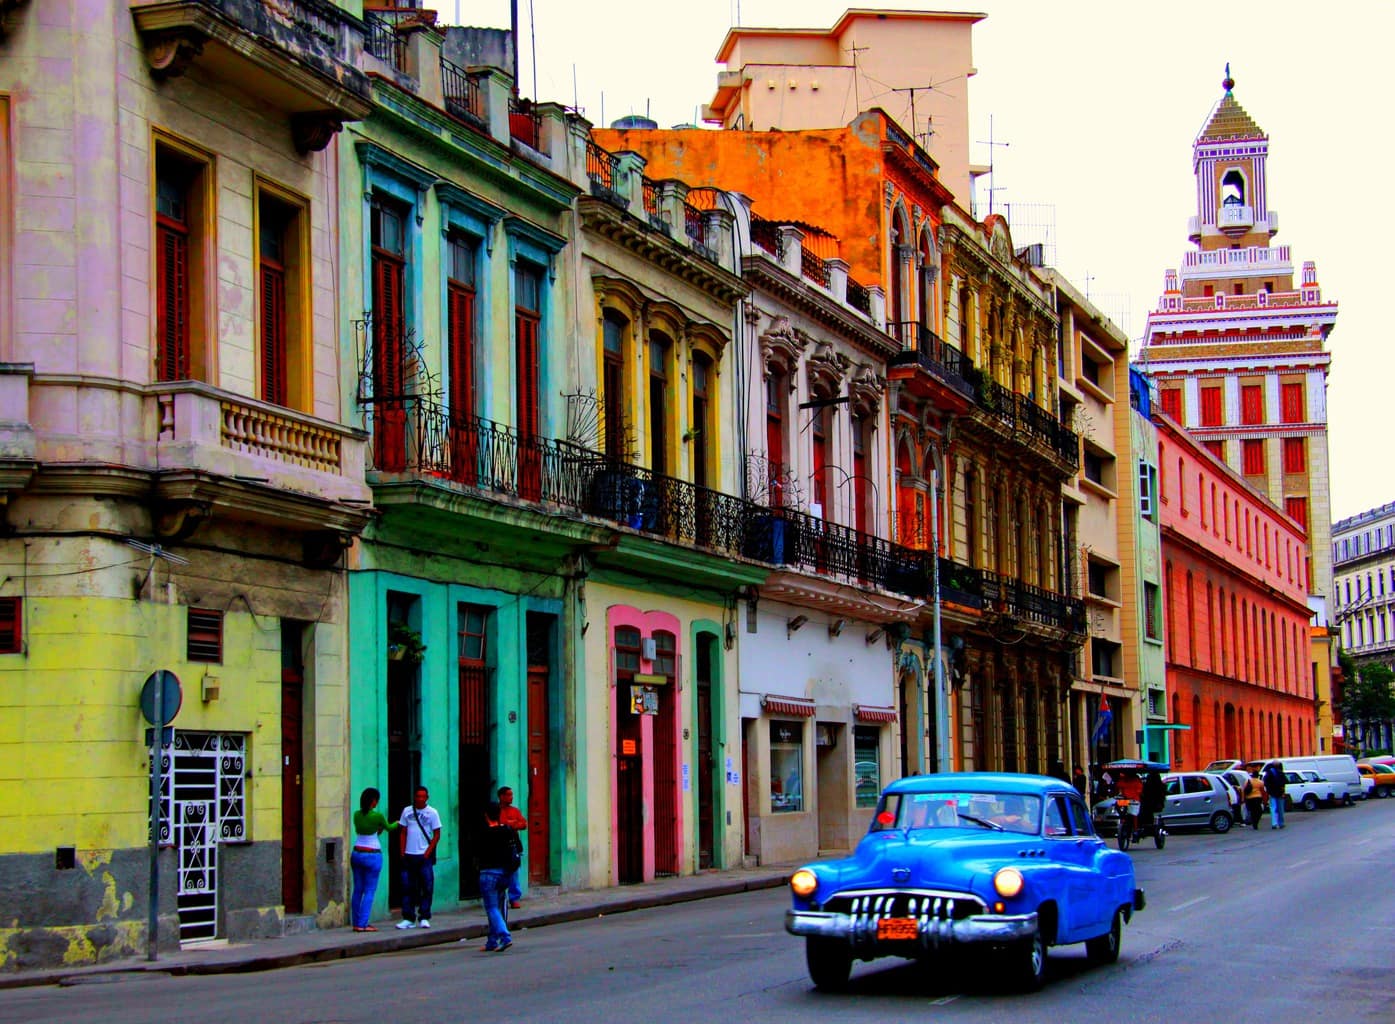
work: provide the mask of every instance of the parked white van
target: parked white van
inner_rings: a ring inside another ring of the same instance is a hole
[[[1365,792],[1361,777],[1356,767],[1355,758],[1350,755],[1319,755],[1275,758],[1246,763],[1245,770],[1257,769],[1261,771],[1273,760],[1281,761],[1286,771],[1298,771],[1311,770],[1327,781],[1334,784],[1328,802],[1347,805],[1364,798]]]

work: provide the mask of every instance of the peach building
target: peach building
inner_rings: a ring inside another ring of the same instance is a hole
[[[723,65],[715,92],[702,118],[725,129],[801,131],[842,127],[863,111],[878,106],[922,145],[941,168],[940,178],[962,203],[968,203],[971,174],[968,152],[968,79],[977,73],[972,61],[971,29],[985,14],[947,11],[872,10],[849,8],[830,29],[733,27],[726,36],[715,59]]]

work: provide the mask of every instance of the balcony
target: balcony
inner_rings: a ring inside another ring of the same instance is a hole
[[[1227,229],[1248,228],[1254,226],[1255,220],[1252,206],[1240,204],[1223,204],[1217,212],[1217,226],[1223,230]]]
[[[615,156],[589,139],[586,143],[586,168],[592,195],[614,205],[619,209],[628,211],[629,202],[619,190],[619,175],[618,164]],[[658,213],[657,188],[654,188],[654,212]]]
[[[603,455],[585,447],[545,437],[522,435],[512,427],[476,417],[459,418],[427,398],[381,400],[375,404],[373,447],[377,485],[388,484],[396,475],[430,479],[505,503],[537,506],[545,514],[572,513],[642,535],[730,558],[742,558],[923,599],[929,593],[923,554],[797,510],[767,507]]]
[[[485,100],[485,92],[481,84],[480,75],[470,73],[442,57],[441,69],[444,106],[449,115],[485,133],[490,130]]]
[[[151,386],[146,391],[155,408],[157,477],[155,493],[170,523],[178,523],[192,513],[200,520],[213,510],[229,518],[257,522],[281,528],[328,531],[344,535],[357,534],[366,522],[371,493],[364,483],[365,437],[357,430],[302,413],[229,393],[202,383],[186,381]],[[178,528],[167,524],[162,533],[176,533]]]
[[[542,137],[542,119],[531,100],[521,99],[515,96],[509,99],[509,129],[511,139],[537,152],[546,154]]]
[[[1069,597],[986,570],[982,570],[982,594],[985,611],[992,611],[1016,621],[1063,632],[1075,639],[1083,638],[1086,626],[1084,602],[1080,599]]]
[[[323,150],[344,122],[362,119],[371,111],[368,77],[356,67],[365,41],[363,23],[325,0],[279,0],[275,5],[257,0],[167,0],[151,3],[132,3],[131,12],[152,75],[159,80],[180,76],[196,60],[204,70],[290,115],[293,142],[300,153]]]
[[[889,360],[889,367],[916,367],[971,402],[975,397],[975,392],[967,377],[968,363],[960,350],[944,341],[922,324],[911,322],[888,323],[888,333],[900,341],[904,349]],[[901,375],[893,374],[893,379],[899,379]]]
[[[977,404],[981,414],[974,421],[1000,437],[1010,437],[1044,455],[1056,466],[1074,472],[1080,463],[1079,436],[1029,397],[1017,394],[1000,384],[978,368],[969,366],[966,375],[975,389]]]

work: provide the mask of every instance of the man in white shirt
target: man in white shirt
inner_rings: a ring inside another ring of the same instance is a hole
[[[402,920],[397,925],[397,929],[430,928],[431,906],[434,887],[434,873],[435,853],[441,834],[441,820],[438,812],[427,804],[429,794],[426,787],[422,786],[415,790],[412,804],[404,809],[399,819],[399,840],[403,867]]]

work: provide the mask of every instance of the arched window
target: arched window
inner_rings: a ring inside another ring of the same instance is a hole
[[[1193,755],[1199,767],[1202,763],[1200,741],[1200,723],[1201,701],[1199,695],[1192,695],[1191,724],[1196,737],[1194,746]]]
[[[602,327],[603,341],[602,399],[604,407],[604,451],[607,457],[626,461],[632,453],[626,435],[625,352],[625,347],[630,327],[628,319],[616,310],[608,309],[604,311]]]
[[[712,441],[714,365],[710,357],[704,352],[698,352],[693,355],[691,367],[691,378],[692,398],[689,434],[691,441],[690,456],[694,483],[699,486],[710,486],[711,472],[710,464],[713,457]]]
[[[786,465],[785,428],[786,403],[788,392],[787,379],[783,373],[773,372],[766,378],[766,434],[768,502],[771,507],[782,507],[784,503]]]
[[[868,455],[871,444],[871,421],[869,416],[855,416],[852,427],[853,456],[852,460],[853,472],[854,527],[860,533],[867,533],[875,515],[871,505],[872,485]]]
[[[890,237],[889,270],[889,300],[888,321],[896,326],[893,330],[905,346],[909,341],[904,328],[899,325],[911,322],[905,292],[904,269],[913,243],[913,239],[904,209],[898,206],[893,217]]]
[[[670,338],[662,332],[651,331],[648,344],[649,372],[648,406],[650,467],[655,473],[667,475],[670,471],[669,419],[672,405],[670,387],[673,346]]]
[[[919,252],[918,297],[919,323],[929,331],[934,331],[938,291],[939,269],[932,238],[928,229],[922,231]]]
[[[924,548],[923,494],[914,484],[914,467],[909,448],[909,441],[903,438],[897,449],[896,468],[897,506],[897,542],[908,547]]]
[[[1198,667],[1196,632],[1196,614],[1194,580],[1194,573],[1188,569],[1186,577],[1186,615],[1188,646],[1188,662],[1193,668]]]
[[[979,365],[981,360],[977,342],[973,292],[967,284],[961,284],[958,294],[959,299],[960,341],[965,356],[975,365]]]
[[[972,567],[978,567],[981,563],[981,526],[978,499],[978,475],[975,467],[971,462],[965,470],[963,478],[964,509],[966,533],[967,564]]]
[[[811,497],[814,506],[813,513],[817,518],[833,519],[830,499],[828,475],[831,412],[828,406],[813,408],[811,415],[811,438],[812,454]],[[816,399],[824,397],[815,395]]]
[[[1244,176],[1240,170],[1232,168],[1223,176],[1221,183],[1222,206],[1244,206],[1246,202],[1246,184]]]

